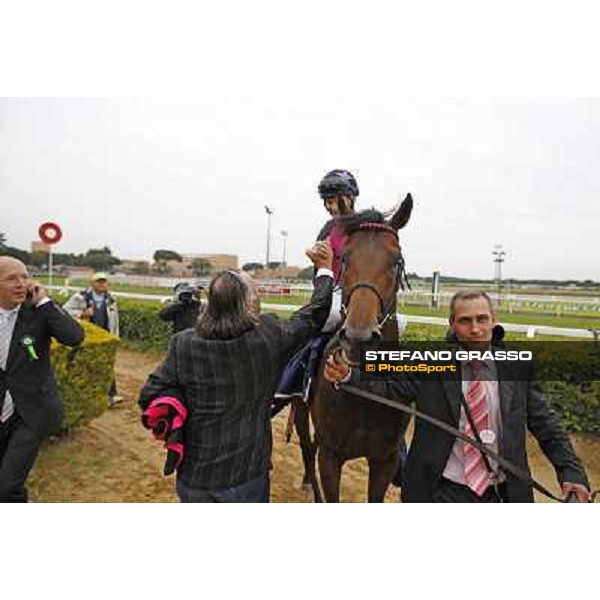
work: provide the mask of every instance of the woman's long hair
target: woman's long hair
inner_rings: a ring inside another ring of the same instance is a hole
[[[208,304],[200,316],[196,329],[198,335],[205,339],[220,340],[226,340],[238,337],[256,326],[258,318],[249,311],[248,300],[249,289],[247,285],[238,274],[232,271],[224,271],[215,275],[209,286],[208,293]]]

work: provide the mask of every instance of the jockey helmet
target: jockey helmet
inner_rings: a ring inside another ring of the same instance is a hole
[[[320,197],[324,199],[340,195],[346,195],[356,197],[359,195],[359,189],[355,178],[349,171],[337,169],[326,174],[318,185],[318,192]]]

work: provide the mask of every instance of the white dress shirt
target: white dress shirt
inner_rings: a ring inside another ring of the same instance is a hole
[[[14,329],[21,304],[16,307],[9,310],[0,307],[0,368],[5,370]],[[7,389],[2,406],[2,411],[0,415],[0,423],[5,421],[14,413],[14,407],[12,397]]]
[[[485,391],[488,415],[488,427],[495,435],[494,442],[485,446],[498,454],[502,447],[502,426],[497,368],[494,361],[488,360],[481,363],[481,381]],[[465,463],[464,450],[465,442],[457,439],[454,444],[443,475],[446,478],[460,484],[466,485],[464,461]],[[466,361],[462,361],[461,365],[463,377],[462,384],[462,393],[465,398],[472,375],[472,370]],[[490,458],[489,462],[491,467],[495,472],[499,472],[498,483],[502,482],[505,478],[504,474],[499,470],[496,462]],[[461,404],[459,430],[464,433],[467,419]]]

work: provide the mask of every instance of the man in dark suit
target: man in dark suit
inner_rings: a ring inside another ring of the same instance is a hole
[[[419,380],[404,373],[395,373],[392,381],[361,382],[356,372],[352,372],[342,358],[332,357],[327,364],[325,376],[329,381],[344,381],[391,399],[404,397],[415,398],[418,410],[442,421],[473,437],[475,428],[488,447],[525,471],[529,471],[526,449],[526,430],[530,431],[555,469],[564,495],[574,492],[582,503],[590,500],[589,486],[585,472],[565,432],[530,370],[513,378],[506,363],[492,361],[457,363],[456,378],[449,380],[438,376]],[[406,465],[402,490],[402,502],[531,502],[534,498],[530,484],[502,471],[491,459],[487,465],[480,451],[428,423],[416,418],[415,430]],[[451,301],[449,324],[461,347],[482,351],[489,348],[496,322],[489,297],[481,291],[458,292]]]
[[[44,288],[29,279],[25,265],[20,261],[3,255],[0,259],[0,502],[20,502],[27,501],[25,482],[37,456],[43,438],[58,428],[62,419],[62,409],[50,362],[50,344],[53,337],[61,343],[72,346],[82,343],[84,336],[82,327],[61,308],[48,298]]]
[[[270,458],[272,444],[270,418],[271,400],[282,372],[288,360],[313,336],[320,330],[329,314],[333,284],[332,251],[328,242],[318,242],[307,254],[318,269],[310,304],[296,312],[290,320],[281,320],[272,314],[258,315],[252,309],[252,291],[245,279],[235,272],[227,271],[217,274],[210,283],[207,306],[200,317],[196,330],[189,329],[172,336],[166,359],[149,378],[140,394],[140,406],[145,411],[156,398],[170,396],[182,401],[188,412],[184,429],[184,459],[177,469],[177,491],[182,502],[268,502]]]

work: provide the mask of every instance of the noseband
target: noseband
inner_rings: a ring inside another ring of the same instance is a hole
[[[381,330],[384,325],[395,311],[396,301],[396,295],[399,288],[403,290],[407,288],[410,289],[405,269],[405,263],[401,251],[400,252],[394,266],[396,270],[395,278],[394,293],[387,303],[385,301],[381,292],[375,286],[368,282],[362,281],[357,282],[347,293],[343,295],[341,310],[344,320],[347,314],[347,308],[354,292],[359,289],[367,289],[374,293],[378,299],[380,307],[380,311],[378,315],[378,329]],[[384,223],[362,223],[357,231],[362,231],[366,230],[392,234],[398,241],[398,234],[396,230]],[[347,265],[347,255],[344,253],[342,275],[339,279],[343,282]]]

